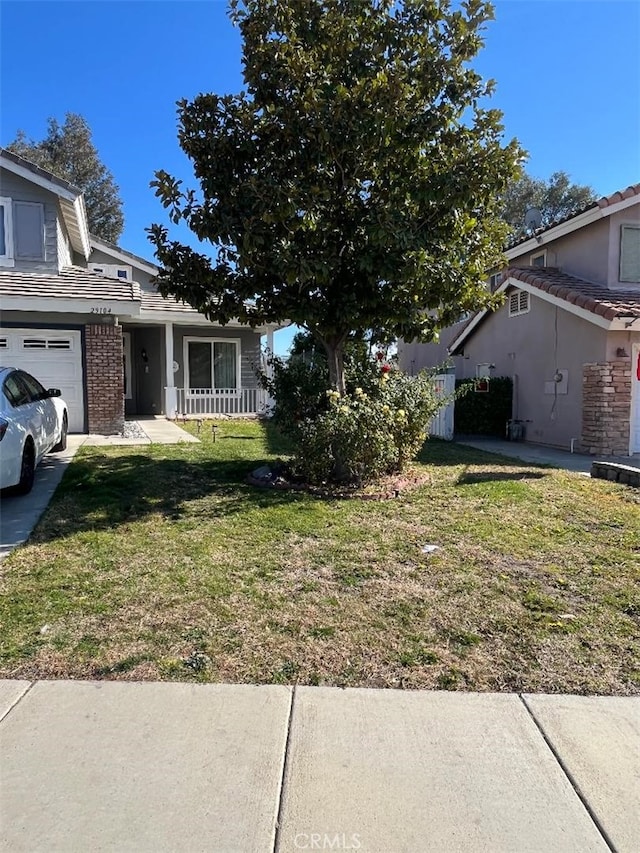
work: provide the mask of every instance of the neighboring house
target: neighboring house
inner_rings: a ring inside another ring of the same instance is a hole
[[[533,442],[603,455],[640,453],[640,183],[598,201],[578,213],[518,241],[505,252],[510,267],[490,277],[489,287],[505,295],[505,302],[495,312],[483,311],[443,331],[439,345],[399,344],[400,367],[410,372],[448,360],[455,365],[456,378],[511,376],[514,382],[513,417],[525,422],[526,438]]]
[[[0,363],[29,370],[47,387],[59,387],[69,407],[71,431],[112,434],[121,431],[125,415],[200,413],[259,414],[266,401],[255,374],[261,358],[260,336],[266,333],[271,350],[275,325],[253,330],[234,322],[224,327],[211,322],[189,305],[162,297],[151,283],[158,269],[150,262],[89,234],[82,193],[69,183],[4,149],[0,149]]]

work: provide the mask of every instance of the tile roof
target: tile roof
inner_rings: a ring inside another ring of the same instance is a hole
[[[503,275],[504,279],[514,278],[609,320],[613,320],[622,317],[640,317],[640,288],[636,289],[612,290],[608,288],[562,272],[553,267],[529,267],[523,268],[509,267]]]
[[[614,290],[562,272],[558,268],[548,267],[529,267],[510,267],[502,271],[503,283],[511,279],[515,279],[609,320],[630,317],[640,317],[640,287],[635,290],[628,289]],[[485,309],[472,315],[456,333],[451,343],[459,340],[471,325],[482,321],[489,311]],[[454,348],[449,348],[452,355],[461,346],[461,341]]]
[[[143,287],[141,290],[141,307],[142,311],[182,312],[193,313],[200,313],[190,304],[179,301],[172,297],[163,297],[158,291]]]
[[[7,270],[0,271],[0,296],[10,296],[31,297],[40,299],[49,298],[84,299],[88,301],[99,299],[105,300],[140,301],[140,288],[137,282],[106,277],[82,267],[71,266],[62,268],[58,274],[37,273]]]
[[[557,226],[591,210],[597,208],[603,209],[631,197],[635,195],[640,195],[640,183],[636,183],[624,189],[603,197],[581,208],[569,215],[554,221],[548,225],[518,237],[509,242],[507,249],[512,249],[523,243],[527,242],[533,237],[541,235]]]

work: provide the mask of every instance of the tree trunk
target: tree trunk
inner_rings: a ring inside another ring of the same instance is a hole
[[[326,351],[329,370],[330,385],[334,388],[342,395],[346,394],[346,389],[344,365],[344,338],[336,338],[338,339],[324,340],[322,342]]]

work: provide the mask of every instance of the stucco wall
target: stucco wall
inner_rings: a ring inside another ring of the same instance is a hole
[[[422,369],[440,367],[448,364],[457,365],[460,360],[456,357],[450,357],[447,350],[450,343],[462,328],[466,320],[440,331],[439,341],[435,343],[424,344],[416,342],[398,341],[398,363],[400,368],[411,375],[414,375]],[[456,368],[456,375],[460,376],[459,370]]]
[[[546,266],[555,267],[566,273],[598,284],[607,285],[609,265],[608,255],[609,249],[609,223],[606,218],[593,223],[563,237],[558,238],[548,243],[544,241],[533,251],[529,251],[510,260],[510,266],[530,267],[530,257],[546,250]]]
[[[464,375],[474,377],[476,364],[489,362],[496,366],[491,372],[494,376],[511,376],[514,380],[514,416],[526,421],[526,436],[529,441],[568,448],[572,438],[580,438],[582,415],[582,376],[585,363],[605,360],[606,344],[605,331],[532,295],[530,313],[509,318],[506,304],[485,320],[480,331],[470,338],[464,348]],[[556,370],[568,370],[567,394],[545,394],[545,383],[552,383]]]

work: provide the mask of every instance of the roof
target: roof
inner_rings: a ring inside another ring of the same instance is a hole
[[[588,204],[569,215],[565,217],[557,219],[548,225],[523,235],[509,242],[507,249],[511,250],[527,242],[533,238],[541,236],[561,225],[577,218],[590,211],[600,211],[640,194],[640,183],[636,183],[631,185],[624,189],[613,193]]]
[[[529,284],[534,287],[609,320],[632,316],[640,318],[640,290],[612,290],[608,288],[562,272],[555,268],[529,267],[525,268],[509,268],[506,272],[507,277]]]
[[[58,196],[60,208],[74,250],[88,259],[90,252],[89,234],[83,194],[81,190],[69,182],[40,167],[19,155],[0,147],[0,165],[9,171],[29,181]]]
[[[537,290],[553,298],[566,302],[568,310],[593,315],[593,319],[600,318],[606,323],[618,320],[640,319],[640,290],[624,289],[611,289],[565,273],[554,267],[510,267],[503,272],[503,282],[497,292],[503,292],[519,283],[527,285],[527,289]],[[479,326],[487,315],[491,313],[489,309],[484,309],[472,316],[459,331],[449,347],[450,354],[454,354]]]
[[[111,254],[114,258],[124,262],[128,262],[138,267],[152,275],[156,275],[159,271],[159,267],[153,262],[122,248],[116,244],[103,239],[93,234],[89,234],[90,238],[91,247],[103,252],[107,254]]]
[[[41,299],[64,299],[83,300],[89,303],[98,300],[131,302],[140,300],[140,288],[137,282],[105,277],[83,267],[72,266],[62,268],[58,274],[44,274],[11,270],[0,270],[0,297],[13,297]]]
[[[143,311],[180,312],[194,313],[198,314],[197,309],[187,303],[179,301],[172,297],[164,297],[156,290],[150,290],[144,287],[141,291],[141,296],[142,302],[141,306]]]
[[[0,147],[0,156],[7,159],[14,164],[27,170],[62,189],[74,195],[79,195],[83,192],[75,185],[15,153],[5,148]]]

